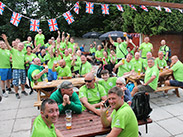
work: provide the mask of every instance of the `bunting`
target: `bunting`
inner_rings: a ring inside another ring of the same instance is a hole
[[[11,23],[17,27],[18,27],[19,24],[22,17],[22,15],[18,13],[14,12],[13,12],[10,22]]]
[[[183,9],[177,9],[182,13],[183,13]]]
[[[54,31],[58,30],[58,25],[56,19],[49,19],[48,22],[49,27],[50,31]]]
[[[122,6],[123,5],[116,5],[117,9],[120,11],[124,12],[124,10]]]
[[[165,11],[169,13],[171,13],[171,12],[170,8],[164,7]]]
[[[140,5],[140,9],[141,7],[144,11],[148,12],[148,10],[144,5]]]
[[[4,5],[1,1],[0,4],[0,15],[2,15],[4,10],[5,4]]]
[[[75,6],[74,4],[74,12],[77,14],[79,14],[79,2],[76,2]]]
[[[109,16],[109,5],[107,4],[101,4],[102,12],[102,14],[108,14]]]
[[[130,4],[128,4],[130,7],[136,11],[138,10],[135,8],[136,7]]]
[[[39,30],[40,21],[38,20],[31,19],[30,22],[30,31],[34,31],[38,32]]]
[[[94,3],[88,2],[86,2],[86,13],[93,14],[94,8]]]
[[[74,19],[70,12],[70,11],[67,12],[63,14],[64,17],[68,23],[69,24],[70,24],[75,21],[74,20]]]
[[[161,11],[161,7],[160,6],[156,6],[155,8],[160,11]]]

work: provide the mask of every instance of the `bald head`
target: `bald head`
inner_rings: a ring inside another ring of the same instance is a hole
[[[163,51],[159,51],[158,54],[159,59],[162,60],[164,56]]]
[[[41,66],[41,62],[39,58],[35,58],[34,60],[34,64],[40,66]]]
[[[148,52],[146,56],[148,58],[146,59],[152,58],[152,53],[150,52]]]
[[[173,62],[174,64],[179,60],[177,56],[175,55],[171,57],[172,64]]]
[[[140,54],[141,53],[137,52],[135,54],[135,58],[137,61],[140,57]]]
[[[165,40],[161,40],[161,44],[163,47],[166,43]]]
[[[58,62],[59,64],[63,69],[66,65],[66,63],[64,59],[62,59]]]

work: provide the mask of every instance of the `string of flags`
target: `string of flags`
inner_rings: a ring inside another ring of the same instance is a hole
[[[10,23],[17,27],[19,27],[18,26],[20,22],[22,17],[26,18],[30,20],[30,31],[33,31],[38,32],[40,24],[40,19],[32,19],[28,17],[15,12],[7,6],[0,1],[0,15],[3,15],[4,8],[7,7],[10,11],[14,12],[12,14],[11,20],[10,18]],[[50,31],[57,31],[59,28],[56,19],[61,17],[62,16],[64,17],[68,24],[70,24],[75,21],[73,16],[72,15],[70,11],[73,9],[76,14],[79,14],[79,2],[80,1],[76,2],[72,8],[70,8],[70,10],[59,16],[55,18],[47,20]],[[86,13],[93,14],[94,12],[94,5],[96,4],[100,4],[101,6],[102,14],[110,15],[109,14],[109,4],[105,4],[89,2],[85,2],[86,4]],[[154,8],[160,11],[162,11],[162,8],[164,8],[165,12],[171,13],[172,12],[170,8],[166,7],[154,6],[149,6]],[[118,5],[114,4],[110,4],[113,5],[115,5],[119,11],[124,12],[123,6],[119,4]],[[138,6],[144,10],[144,11],[148,12],[148,8],[146,6],[142,5]],[[133,10],[137,11],[136,7],[133,5],[129,4],[127,5],[133,9]],[[183,13],[183,9],[176,9],[178,10],[182,13]]]

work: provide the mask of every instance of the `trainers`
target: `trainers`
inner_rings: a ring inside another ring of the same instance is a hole
[[[8,91],[8,94],[14,94],[16,93],[12,91]]]
[[[20,99],[19,93],[16,93],[15,95],[17,99]]]
[[[20,92],[26,96],[29,96],[27,95],[29,94],[24,91]]]
[[[2,98],[0,95],[0,103],[2,99]]]
[[[3,93],[2,96],[6,98],[9,96],[5,93]]]

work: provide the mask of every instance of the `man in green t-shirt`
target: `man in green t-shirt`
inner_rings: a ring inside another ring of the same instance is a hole
[[[159,71],[157,67],[154,62],[155,62],[154,59],[155,58],[152,58],[148,59],[148,66],[146,72],[145,71],[144,83],[143,85],[139,85],[132,90],[131,94],[133,97],[135,93],[139,91],[143,91],[152,92],[156,90],[158,83],[159,75]]]
[[[117,42],[114,42],[112,38],[111,39],[111,35],[108,36],[111,44],[115,46],[116,48],[116,53],[118,61],[119,61],[123,58],[126,58],[127,52],[127,48],[129,41],[129,39],[126,32],[123,33],[125,34],[123,34],[126,39],[126,41],[122,42],[122,41],[121,37],[119,37],[117,38]]]
[[[145,37],[144,40],[144,42],[140,45],[139,50],[141,53],[141,57],[142,59],[146,59],[146,56],[148,52],[153,52],[153,45],[148,41],[150,40],[149,37]]]
[[[133,63],[135,72],[140,72],[138,71],[142,72],[143,65],[143,61],[140,57],[140,53],[138,52],[135,53],[135,58],[134,58],[130,61]]]
[[[97,61],[97,64],[100,64],[102,61],[103,55],[103,51],[105,50],[103,50],[101,45],[98,45],[97,47],[97,51],[95,53],[95,57]]]
[[[54,63],[52,69],[53,72],[55,72],[56,70],[57,74],[57,79],[61,80],[62,78],[63,80],[63,76],[65,78],[72,77],[72,75],[70,67],[67,66],[65,61],[66,60],[62,59],[58,61],[59,66],[57,67],[56,68],[57,64]]]
[[[35,37],[34,42],[35,47],[39,45],[40,43],[42,47],[43,45],[44,47],[44,43],[45,37],[42,33],[42,29],[39,29],[38,33]]]
[[[168,62],[169,62],[168,59],[169,61],[169,56],[170,56],[169,54],[170,48],[166,45],[166,41],[165,40],[161,40],[161,45],[159,49],[159,51],[162,51],[164,56],[164,59]]]
[[[131,63],[132,55],[131,53],[128,53],[125,61],[125,58],[124,60],[120,60],[120,62],[119,63],[115,65],[114,70],[115,72],[118,67],[118,69],[117,76],[120,77],[124,75],[125,73],[125,75],[130,73],[134,71],[134,66],[132,62]]]
[[[2,38],[3,38],[7,46],[8,50],[10,50],[10,51],[12,55],[12,60],[13,76],[13,82],[12,82],[14,86],[14,89],[16,93],[15,95],[17,99],[20,99],[19,93],[18,93],[19,79],[21,82],[21,86],[22,92],[20,92],[26,96],[28,95],[25,91],[26,75],[24,64],[25,64],[25,55],[23,51],[24,45],[22,42],[18,43],[18,45],[17,49],[12,48],[9,44],[9,43],[5,34],[2,34]]]
[[[138,123],[135,115],[133,111],[129,105],[125,102],[124,101],[124,97],[122,89],[119,87],[114,87],[108,91],[108,98],[109,106],[107,107],[106,108],[103,101],[100,105],[101,111],[100,115],[101,117],[101,122],[104,128],[107,127],[111,126],[111,130],[107,137],[138,137]],[[113,110],[112,114],[108,117],[107,116],[107,110],[111,107]]]
[[[88,73],[91,72],[92,66],[87,60],[87,59],[83,54],[81,57],[81,65],[79,70],[79,74],[82,76],[84,76]]]
[[[56,101],[58,105],[60,114],[64,114],[66,112],[64,111],[68,109],[72,110],[73,113],[77,113],[78,114],[82,112],[82,106],[78,96],[76,92],[73,91],[73,86],[71,82],[69,81],[65,81],[61,83],[58,87],[59,87],[55,92],[51,94],[50,98]]]
[[[163,59],[163,55],[164,56],[162,51],[160,51],[158,52],[158,56],[155,60],[155,63],[160,71],[161,68],[163,71],[163,67],[164,69],[167,65],[167,63],[165,59]]]
[[[183,65],[181,61],[180,62],[178,58],[175,54],[175,56],[172,56],[171,59],[172,62],[170,66],[171,66],[171,68],[160,73],[160,76],[162,76],[169,73],[173,73],[174,79],[175,80],[169,80],[165,81],[165,85],[168,86],[176,86],[183,87],[183,72],[182,74],[183,70]]]
[[[100,103],[102,100],[106,100],[107,98],[107,94],[105,90],[102,85],[95,83],[95,78],[93,74],[92,73],[88,73],[85,77],[85,85],[83,86],[79,89],[79,96],[80,100],[82,103],[82,111],[86,110],[87,109],[88,111],[92,111],[94,113],[98,115],[100,115],[100,109],[97,109],[100,107]]]
[[[37,117],[36,118],[33,123],[32,131],[30,137],[63,137],[63,135],[61,133],[54,125],[58,120],[59,114],[59,109],[57,104],[54,100],[50,99],[46,99],[42,102],[41,107],[41,114]]]

